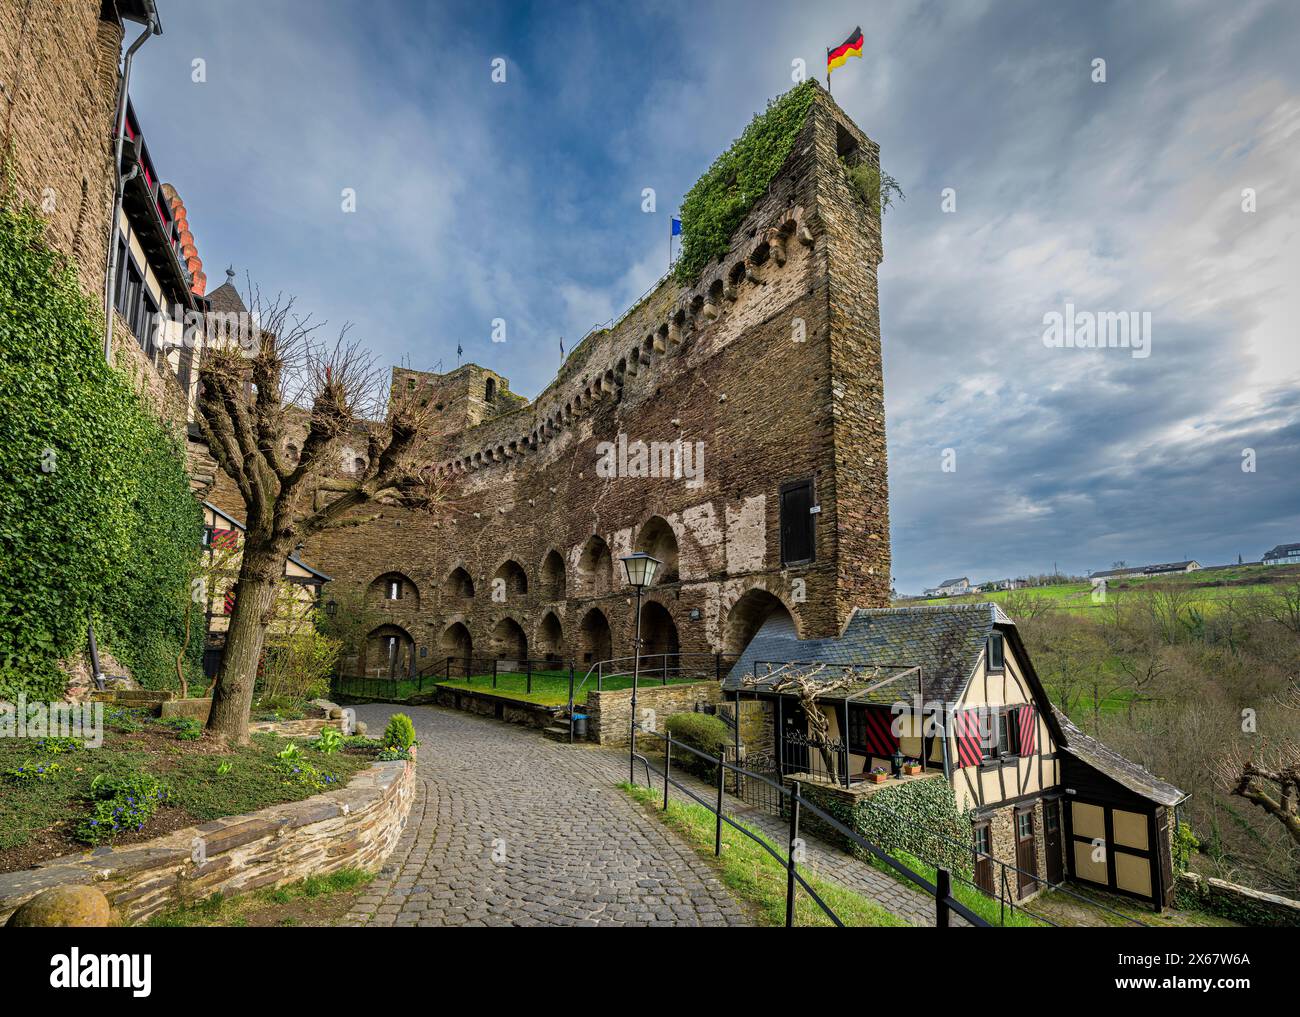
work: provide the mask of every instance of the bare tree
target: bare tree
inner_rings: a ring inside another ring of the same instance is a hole
[[[1273,746],[1265,741],[1256,752],[1246,756],[1240,746],[1236,746],[1217,760],[1215,768],[1216,781],[1222,789],[1254,804],[1279,821],[1294,843],[1300,846],[1300,743],[1287,739]],[[1277,698],[1278,703],[1287,711],[1300,711],[1300,684],[1293,684]]]
[[[830,720],[818,704],[818,700],[832,696],[837,692],[880,678],[879,669],[867,673],[846,667],[841,674],[828,674],[826,664],[806,666],[785,663],[759,679],[752,673],[742,676],[742,685],[762,687],[764,691],[795,695],[804,711],[809,725],[808,740],[818,748],[827,772],[833,782],[838,782],[838,761],[829,744]],[[841,733],[847,746],[848,731]]]
[[[239,487],[247,516],[234,605],[207,730],[232,744],[244,744],[259,659],[288,556],[307,538],[331,528],[359,525],[380,517],[385,503],[432,511],[441,503],[440,477],[430,464],[428,410],[418,406],[414,392],[386,392],[385,379],[373,357],[343,331],[333,345],[316,340],[317,325],[293,313],[293,300],[263,303],[260,294],[253,293],[253,319],[258,325],[243,342],[205,349],[201,365],[197,419],[217,463]],[[365,467],[348,475],[338,469],[346,446],[361,442],[366,446]],[[290,427],[305,424],[300,453],[296,457],[286,449]],[[366,506],[376,506],[374,513],[358,514]]]

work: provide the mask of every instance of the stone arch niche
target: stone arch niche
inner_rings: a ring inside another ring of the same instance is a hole
[[[567,595],[567,583],[564,557],[556,550],[552,548],[543,560],[540,571],[540,589],[544,599],[550,601],[563,600]]]
[[[591,608],[583,618],[580,624],[578,638],[578,659],[580,663],[587,665],[612,658],[612,636],[608,619],[599,608]]]
[[[761,629],[770,634],[778,634],[794,638],[798,635],[793,617],[784,603],[772,593],[760,588],[755,588],[746,592],[731,608],[727,615],[723,636],[725,653],[738,656]]]
[[[371,582],[367,591],[367,600],[374,606],[385,608],[402,608],[418,610],[420,605],[420,596],[417,585],[405,574],[395,571],[390,571],[377,577]]]
[[[498,596],[498,591],[503,591],[507,599],[525,596],[528,591],[528,580],[524,569],[518,562],[512,559],[506,559],[494,573],[492,585],[494,598]]]
[[[463,622],[456,622],[445,628],[439,639],[439,646],[442,658],[453,658],[455,663],[465,663],[467,668],[473,652],[473,642],[469,630]]]
[[[671,669],[677,666],[677,661],[672,658],[681,652],[677,627],[668,609],[657,601],[647,601],[642,604],[641,627],[641,646],[642,666],[652,670],[662,663],[662,655],[670,655],[666,665]]]
[[[534,643],[535,647],[535,652],[548,661],[560,662],[564,657],[565,647],[562,626],[554,611],[547,611],[538,628],[537,636]]]
[[[391,678],[406,677],[414,672],[414,641],[408,632],[399,626],[387,624],[375,628],[366,637],[362,666],[363,672],[368,677]]]
[[[608,544],[601,536],[593,534],[584,545],[578,564],[579,594],[585,597],[595,597],[604,595],[613,591],[613,560]]]
[[[475,590],[471,575],[462,567],[456,567],[449,575],[444,585],[444,603],[451,603],[473,599],[475,595]]]
[[[528,659],[528,641],[522,626],[514,618],[506,617],[500,620],[494,628],[492,634],[493,651],[498,659],[521,661]]]
[[[647,553],[660,560],[661,564],[657,569],[655,581],[656,584],[677,582],[680,578],[678,560],[678,543],[674,530],[662,516],[654,516],[641,527],[637,534],[634,550]]]

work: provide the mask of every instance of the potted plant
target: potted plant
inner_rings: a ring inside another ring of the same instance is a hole
[[[887,769],[880,766],[872,768],[867,775],[869,781],[876,784],[882,784],[888,779],[889,773]]]
[[[923,772],[920,760],[915,758],[910,757],[905,760],[903,767],[903,774],[910,776],[915,776],[919,775]]]

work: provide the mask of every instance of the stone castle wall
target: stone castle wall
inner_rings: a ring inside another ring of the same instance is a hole
[[[88,295],[101,299],[106,267],[108,230],[113,196],[112,141],[122,28],[100,18],[100,0],[15,0],[0,5],[0,154],[6,173],[12,170],[17,197],[41,209],[49,220],[51,242],[76,263],[83,288]]]
[[[434,667],[471,647],[475,656],[553,655],[582,662],[631,652],[632,599],[617,558],[635,549],[676,553],[678,574],[648,591],[648,647],[693,652],[738,652],[768,610],[788,611],[801,637],[837,634],[853,606],[887,606],[890,583],[883,394],[875,271],[881,255],[879,219],[849,187],[840,157],[877,162],[877,149],[821,91],[782,171],[733,236],[732,250],[687,290],[668,279],[613,327],[593,334],[576,347],[554,382],[530,404],[504,391],[505,377],[471,365],[443,376],[398,370],[393,384],[421,386],[448,422],[439,427],[452,504],[434,517],[387,509],[375,524],[329,532],[308,542],[303,558],[333,577],[325,597],[370,590],[384,622],[410,639],[414,669]],[[599,444],[626,441],[704,443],[703,475],[697,487],[680,478],[598,477]],[[783,568],[781,557],[781,485],[810,478],[815,484],[815,561]],[[412,595],[383,604],[380,579],[393,572],[410,581]],[[543,564],[553,552],[563,563],[563,590],[548,585]],[[518,563],[528,588],[510,578],[493,589],[507,562]],[[469,575],[475,596],[463,596],[458,570]],[[495,385],[491,406],[476,385]]]

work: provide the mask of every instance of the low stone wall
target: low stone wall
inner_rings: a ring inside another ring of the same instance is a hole
[[[443,687],[438,687],[431,698],[438,705],[539,729],[544,729],[554,723],[563,712],[563,708],[545,706],[524,702],[490,694]]]
[[[715,681],[701,681],[692,683],[661,685],[643,685],[638,689],[637,706],[642,728],[662,731],[667,717],[676,713],[693,711],[697,704],[716,704],[722,700],[721,686]],[[589,691],[585,711],[588,716],[588,741],[611,746],[628,745],[631,714],[631,689]],[[653,711],[648,717],[645,711]]]
[[[1179,875],[1175,891],[1175,904],[1180,907],[1197,909],[1248,925],[1264,927],[1300,927],[1300,901],[1268,893],[1218,879],[1185,872]]]
[[[52,860],[30,870],[0,875],[0,924],[4,923],[17,907],[43,890],[64,885],[93,885],[106,895],[120,921],[139,922],[162,910],[220,892],[227,895],[291,883],[311,875],[327,874],[348,867],[377,870],[396,844],[409,814],[415,784],[415,762],[379,762],[354,776],[345,788],[245,815],[224,818],[140,844],[115,848],[105,847]]]

